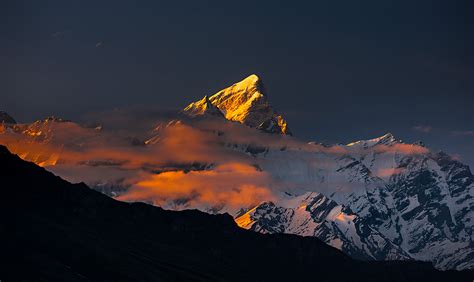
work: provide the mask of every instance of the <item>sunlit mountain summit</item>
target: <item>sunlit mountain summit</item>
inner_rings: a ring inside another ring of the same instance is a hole
[[[147,203],[173,210],[196,209],[209,213],[230,213],[240,227],[263,233],[286,233],[315,237],[355,258],[367,260],[416,260],[429,261],[439,269],[474,269],[473,231],[474,177],[469,167],[446,153],[434,151],[420,143],[407,143],[389,133],[377,138],[355,141],[348,144],[322,144],[288,136],[289,132],[285,119],[270,106],[262,81],[257,75],[252,75],[220,91],[190,104],[184,110],[161,119],[153,119],[147,124],[133,120],[133,113],[115,112],[106,117],[117,123],[97,126],[87,126],[71,121],[51,117],[28,124],[14,124],[13,119],[5,114],[0,129],[0,143],[25,160],[31,161],[73,182],[84,182],[94,189],[122,201]]]
[[[236,121],[254,128],[258,128],[267,132],[285,134],[290,134],[286,120],[270,106],[262,79],[256,75],[252,74],[243,80],[224,89],[209,97],[206,96],[202,99],[188,105],[183,111],[191,116],[196,116],[206,114],[215,115],[217,108],[227,120]]]

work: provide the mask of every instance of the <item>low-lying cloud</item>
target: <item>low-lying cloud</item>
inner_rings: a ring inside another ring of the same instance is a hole
[[[316,171],[331,169],[339,158],[348,154],[364,154],[366,149],[349,147],[341,145],[330,146],[314,143],[307,143],[290,136],[264,133],[236,122],[230,122],[219,119],[189,119],[185,117],[168,114],[152,113],[129,113],[117,110],[112,112],[99,114],[95,116],[98,121],[84,127],[72,122],[47,122],[30,125],[19,125],[16,129],[2,127],[0,131],[0,144],[4,144],[13,152],[25,159],[46,167],[73,183],[82,181],[95,186],[118,186],[125,187],[117,198],[124,201],[142,201],[172,209],[197,208],[208,211],[220,211],[235,212],[242,207],[250,207],[264,201],[274,200],[279,187],[289,190],[296,183],[282,183],[277,181],[268,173],[261,170],[259,160],[254,154],[265,154],[266,150],[272,150],[276,152],[296,152],[307,168]],[[404,155],[428,153],[427,149],[420,145],[401,144],[378,145],[370,149],[377,153],[400,154]],[[375,172],[378,176],[383,177],[402,172],[394,169]]]
[[[396,153],[404,155],[422,154],[426,154],[430,151],[425,147],[413,144],[406,144],[400,143],[398,144],[393,144],[389,146],[387,145],[378,145],[374,147],[374,151],[377,153],[389,153],[394,154]]]
[[[225,207],[226,211],[234,213],[241,207],[251,207],[263,201],[273,200],[274,197],[269,187],[272,181],[270,176],[266,173],[258,170],[254,167],[247,164],[239,163],[228,163],[216,166],[213,170],[193,171],[186,173],[182,171],[172,171],[153,175],[149,175],[135,184],[127,193],[116,198],[125,201],[141,201],[150,202],[156,205],[175,209],[194,208],[199,208],[203,210],[211,210],[217,211]]]

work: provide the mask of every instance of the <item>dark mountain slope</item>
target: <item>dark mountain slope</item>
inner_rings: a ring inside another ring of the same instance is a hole
[[[4,147],[0,145],[0,254],[0,281],[301,281],[307,279],[322,281],[443,281],[472,281],[472,272],[440,272],[433,269],[429,264],[416,262],[369,263],[356,261],[316,239],[289,235],[264,235],[238,228],[229,215],[210,215],[196,211],[173,212],[143,204],[129,204],[116,201],[90,189],[85,184],[71,184],[35,165],[24,161],[12,154]]]

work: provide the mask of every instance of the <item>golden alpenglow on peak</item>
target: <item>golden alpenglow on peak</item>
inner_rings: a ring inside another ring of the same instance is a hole
[[[208,115],[223,116],[223,115],[219,109],[212,104],[209,100],[207,94],[204,98],[198,101],[192,103],[187,106],[183,111],[183,112],[192,117],[203,115]]]
[[[253,74],[242,80],[224,89],[211,96],[207,100],[207,96],[202,99],[187,106],[183,112],[191,116],[203,115],[208,112],[209,107],[207,101],[221,112],[227,120],[236,121],[252,127],[261,129],[268,132],[284,134],[290,134],[286,122],[282,116],[273,110],[266,98],[265,89],[262,81],[257,75]]]

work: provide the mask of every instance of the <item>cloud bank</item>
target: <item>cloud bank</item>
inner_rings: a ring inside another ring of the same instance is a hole
[[[26,159],[43,166],[72,182],[83,181],[95,187],[123,187],[117,199],[125,201],[142,201],[173,209],[196,208],[208,211],[226,211],[234,213],[240,207],[250,207],[261,202],[275,199],[278,189],[283,186],[291,190],[292,184],[275,181],[268,173],[261,170],[254,154],[265,154],[266,150],[280,151],[295,151],[300,155],[313,154],[312,169],[326,170],[332,167],[335,160],[348,154],[362,154],[364,149],[339,145],[327,146],[321,144],[304,142],[290,136],[264,133],[236,122],[230,122],[219,119],[189,119],[185,117],[156,112],[116,111],[95,114],[93,125],[82,126],[72,122],[41,121],[30,125],[19,125],[13,128],[2,127],[0,131],[0,143],[7,145],[11,151]],[[428,149],[421,146],[400,143],[389,145],[378,145],[372,148],[375,153],[398,154],[403,155],[427,153]],[[379,177],[388,177],[401,171],[389,169],[376,172]]]

